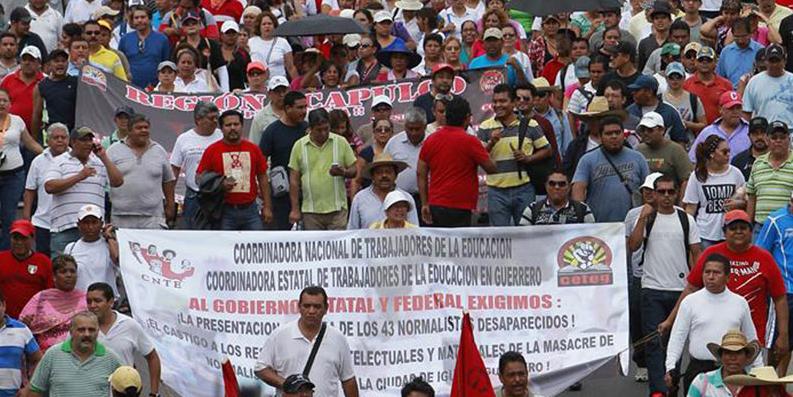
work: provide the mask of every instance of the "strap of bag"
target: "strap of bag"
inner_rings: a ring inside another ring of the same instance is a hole
[[[629,185],[627,178],[622,174],[610,158],[608,154],[605,149],[601,146],[601,150],[604,156],[610,165],[618,176],[621,182],[631,197],[633,194],[633,192]]]
[[[266,59],[266,66],[268,66],[269,67],[271,55],[274,48],[277,42],[278,37],[274,37],[273,40],[273,42],[268,52]]]
[[[528,127],[529,121],[527,117],[520,116],[520,120],[518,136],[518,147],[517,145],[518,150],[522,150],[522,146],[527,134]],[[518,178],[522,180],[523,165],[518,164]]]
[[[575,211],[576,221],[576,223],[584,223],[584,220],[586,208],[584,204],[580,202],[575,201],[571,201]]]
[[[531,213],[531,221],[532,225],[536,225],[539,215],[540,209],[541,211],[544,206],[544,202],[540,201],[537,201],[531,204],[532,215]]]
[[[680,209],[676,209],[677,214],[683,230],[684,234],[684,242],[686,255],[686,259],[687,265],[689,264],[689,259],[690,249],[689,242],[690,244],[689,237],[689,233],[690,227],[688,219],[688,216],[686,212]],[[692,266],[688,266],[690,268]]]
[[[694,94],[690,93],[689,92],[689,96],[690,106],[692,110],[692,121],[696,121],[697,119],[698,106],[697,105],[697,98]]]
[[[316,338],[313,346],[309,356],[302,373],[304,377],[308,378],[308,375],[310,371],[314,361],[319,348],[322,342],[327,326],[327,325],[324,321],[321,326],[320,330]]]

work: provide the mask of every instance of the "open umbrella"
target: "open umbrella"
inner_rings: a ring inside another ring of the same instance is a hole
[[[280,25],[275,29],[274,34],[281,37],[296,36],[307,36],[336,34],[345,34],[352,33],[365,34],[366,32],[355,20],[342,17],[330,16],[323,14],[308,16],[300,19],[286,22]]]
[[[513,0],[508,3],[510,8],[529,13],[535,16],[542,16],[564,12],[586,11],[612,9],[621,9],[621,0],[557,0],[551,1],[529,0]]]

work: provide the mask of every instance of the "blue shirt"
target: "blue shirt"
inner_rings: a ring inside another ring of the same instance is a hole
[[[24,324],[5,315],[4,318],[5,324],[0,330],[0,397],[14,397],[21,386],[21,365],[23,361],[23,357],[39,351],[39,347],[31,332]]]
[[[784,207],[770,213],[765,222],[757,238],[756,245],[769,251],[773,257],[782,274],[786,289],[790,293],[793,289],[793,238],[789,238],[793,233],[793,215],[789,210],[789,204]]]
[[[585,154],[578,163],[573,179],[573,183],[586,183],[587,196],[585,201],[590,207],[595,218],[599,222],[623,222],[629,210],[634,207],[633,198],[621,181],[620,177],[607,159],[602,148],[598,148]],[[624,148],[617,154],[608,154],[610,160],[626,180],[631,193],[639,193],[639,187],[649,173],[647,162],[642,154],[632,149]]]
[[[155,85],[158,83],[157,72],[157,68],[160,62],[169,59],[170,55],[170,45],[167,37],[163,34],[159,32],[153,31],[148,35],[141,45],[137,31],[133,31],[124,35],[119,42],[118,50],[125,54],[129,62],[132,76],[132,82],[136,87],[144,88],[149,85]]]
[[[506,64],[506,63],[509,58],[509,54],[502,54],[502,56],[496,60],[489,59],[486,54],[475,58],[471,61],[469,65],[469,69],[477,69],[493,67],[502,67],[507,66],[507,73],[508,83],[513,86],[517,83],[517,76],[515,70],[510,66]]]
[[[728,136],[720,126],[721,118],[715,120],[712,124],[704,128],[696,138],[689,151],[689,157],[692,163],[696,163],[696,148],[700,143],[705,141],[709,136],[714,135],[721,137],[728,142],[730,150],[730,162],[737,155],[751,147],[751,142],[749,138],[749,125],[742,117],[739,122],[739,126]]]
[[[757,51],[764,48],[761,44],[751,39],[749,45],[743,49],[739,48],[736,43],[732,43],[723,49],[719,58],[716,70],[717,74],[731,81],[735,89],[737,87],[741,76],[753,70],[755,57]]]
[[[659,99],[655,109],[647,110],[657,112],[662,116],[666,130],[666,135],[675,142],[684,143],[688,142],[688,138],[685,126],[682,121],[680,114],[677,109]],[[644,113],[644,109],[633,102],[626,110],[630,114],[634,115],[638,118],[641,119]]]
[[[573,138],[568,118],[566,117],[559,117],[559,114],[551,107],[549,107],[548,111],[541,115],[549,121],[553,128],[559,153],[564,154]]]

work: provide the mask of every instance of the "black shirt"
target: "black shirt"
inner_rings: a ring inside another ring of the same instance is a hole
[[[649,57],[653,51],[661,47],[658,43],[654,35],[650,34],[649,36],[641,40],[638,45],[637,58],[637,64],[638,70],[644,70],[645,65]]]
[[[752,149],[750,148],[734,156],[730,164],[737,168],[743,173],[744,179],[748,181],[752,168],[753,164],[756,159],[752,154]]]
[[[634,74],[626,77],[621,76],[615,71],[611,71],[605,74],[598,85],[597,92],[598,97],[604,95],[605,88],[608,83],[614,80],[619,80],[623,82],[626,87],[634,82],[642,74],[638,68]],[[632,95],[628,92],[626,99],[626,103],[624,104],[624,108],[626,108],[633,103]]]
[[[264,130],[259,146],[263,154],[270,157],[270,167],[284,166],[288,168],[288,165],[292,149],[297,140],[305,136],[308,126],[308,122],[301,122],[299,125],[292,127],[285,125],[280,119],[272,123]]]
[[[26,46],[34,46],[38,48],[41,54],[42,60],[46,60],[48,55],[47,51],[42,39],[36,33],[30,32],[18,42],[18,56]]]
[[[230,90],[239,89],[244,89],[247,82],[247,67],[251,60],[249,55],[244,49],[237,49],[233,55],[233,59],[226,63],[229,79],[229,86]]]
[[[74,129],[75,119],[76,99],[78,80],[77,76],[68,76],[64,79],[56,81],[48,77],[41,80],[38,86],[41,96],[45,103],[48,116],[48,125],[59,122],[65,124],[69,130]]]

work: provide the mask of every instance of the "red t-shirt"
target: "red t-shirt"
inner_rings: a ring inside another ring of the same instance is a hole
[[[204,152],[197,169],[197,174],[207,171],[212,171],[235,179],[236,183],[233,189],[225,194],[225,203],[236,205],[249,204],[255,201],[258,193],[257,176],[265,174],[267,169],[267,162],[259,147],[244,138],[239,144],[230,145],[221,140],[210,145]]]
[[[21,261],[12,255],[11,250],[0,251],[0,289],[5,297],[6,305],[6,313],[11,317],[17,319],[21,311],[30,299],[37,293],[43,290],[54,287],[52,268],[50,258],[38,252]]]
[[[429,204],[443,207],[470,210],[476,209],[478,195],[478,187],[477,166],[489,160],[489,155],[481,143],[477,138],[466,133],[464,129],[459,127],[445,126],[440,128],[426,139],[421,149],[419,158],[426,163],[429,169]]]
[[[699,78],[697,74],[694,74],[685,81],[683,85],[683,89],[698,96],[702,102],[706,117],[707,123],[713,123],[716,119],[720,117],[719,104],[719,98],[724,92],[733,90],[732,82],[718,75],[714,75],[714,80],[708,84],[703,83]]]
[[[11,104],[9,112],[18,116],[24,120],[27,129],[35,136],[35,132],[31,131],[31,125],[33,114],[33,89],[37,86],[38,82],[44,78],[43,74],[39,72],[32,83],[28,84],[20,79],[21,69],[6,76],[0,83],[0,87],[9,93]]]
[[[541,77],[544,77],[552,87],[555,83],[557,74],[564,68],[565,64],[555,57],[545,65],[541,71]]]
[[[227,20],[231,20],[237,22],[241,20],[243,9],[242,3],[237,0],[228,0],[223,2],[216,7],[213,7],[211,0],[201,0],[201,7],[211,13],[215,17],[216,21],[217,29],[221,28],[223,23]]]
[[[753,245],[750,249],[742,253],[737,253],[729,250],[726,243],[719,243],[704,250],[698,261],[687,277],[689,283],[699,288],[703,287],[702,273],[705,259],[711,254],[716,253],[723,255],[730,260],[731,268],[731,274],[727,285],[728,289],[744,297],[749,305],[753,322],[755,326],[760,343],[765,344],[766,327],[768,320],[768,296],[774,298],[785,295],[786,291],[782,275],[771,254],[763,249]]]

